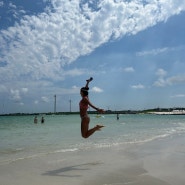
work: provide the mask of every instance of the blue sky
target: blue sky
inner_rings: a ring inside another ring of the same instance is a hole
[[[163,108],[172,107],[185,107],[185,36],[184,32],[185,28],[185,0],[84,0],[34,0],[30,1],[20,0],[0,0],[0,91],[0,113],[11,113],[22,112],[26,113],[41,112],[52,112],[54,109],[54,96],[56,93],[57,99],[57,111],[69,111],[70,107],[69,100],[71,100],[72,111],[78,111],[78,105],[80,98],[79,90],[85,84],[85,80],[91,76],[95,78],[90,85],[90,99],[92,103],[101,108],[115,110],[135,110],[153,108],[159,107]]]

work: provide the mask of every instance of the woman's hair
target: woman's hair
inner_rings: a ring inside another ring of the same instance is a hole
[[[81,93],[82,91],[84,95],[87,96],[88,96],[88,92],[89,88],[87,87],[82,87],[81,89]]]

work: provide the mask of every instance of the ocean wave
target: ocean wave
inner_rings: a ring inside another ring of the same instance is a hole
[[[0,154],[13,154],[18,153],[24,150],[23,148],[14,148],[16,149],[12,148],[5,148],[7,149],[2,149],[0,150]]]
[[[125,140],[118,137],[119,138],[115,139],[110,138],[106,140],[108,141],[97,143],[92,143],[90,147],[83,148],[86,149],[92,149],[93,147],[96,148],[108,148],[116,146],[125,145],[138,144],[143,144],[154,141],[160,139],[164,139],[168,137],[172,137],[174,135],[185,134],[185,128],[175,128],[177,129],[173,129],[167,130],[163,133],[156,135],[144,136],[143,138],[137,137],[139,138],[126,138]]]
[[[48,154],[53,153],[57,153],[70,152],[74,152],[80,150],[77,148],[73,148],[69,149],[65,149],[57,150],[53,152],[48,153]]]
[[[41,156],[46,156],[50,154],[62,153],[69,152],[75,152],[79,150],[78,148],[67,148],[69,149],[64,149],[52,151],[40,153],[27,156],[24,156],[15,158],[3,159],[5,160],[0,160],[0,165],[7,164],[8,164],[22,160],[24,160],[36,158],[43,157]]]

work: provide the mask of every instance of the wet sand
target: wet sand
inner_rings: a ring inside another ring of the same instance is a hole
[[[61,185],[123,185],[127,184],[136,185],[181,185],[185,184],[185,177],[184,173],[185,169],[185,136],[177,136],[175,137],[165,138],[138,145],[126,145],[103,148],[91,149],[81,151],[77,151],[44,155],[40,155],[40,157],[35,157],[27,159],[21,159],[14,162],[1,164],[0,167],[0,184],[5,185]]]

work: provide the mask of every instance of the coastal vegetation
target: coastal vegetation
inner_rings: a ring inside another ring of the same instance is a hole
[[[164,115],[162,114],[179,115],[185,115],[185,108],[181,107],[177,107],[175,108],[155,108],[151,109],[137,110],[106,110],[104,114],[159,114]],[[0,114],[0,116],[17,116],[34,115],[67,115],[79,114],[79,111],[75,111],[77,112],[50,112],[30,113],[14,113]],[[97,114],[97,111],[90,111],[87,113],[92,114]]]

